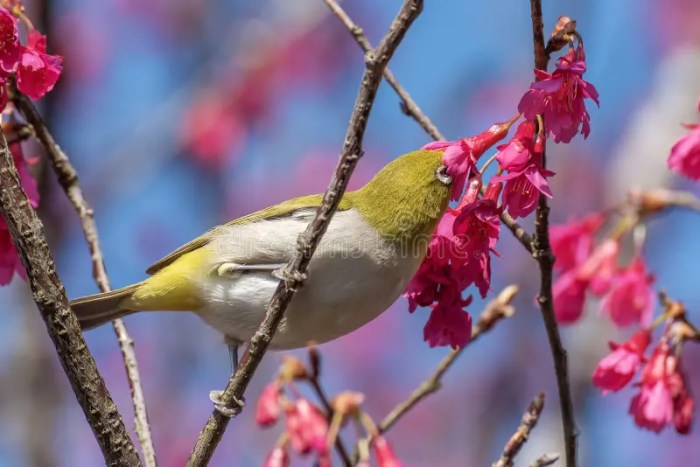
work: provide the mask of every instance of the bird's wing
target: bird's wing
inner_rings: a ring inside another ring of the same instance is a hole
[[[198,249],[208,244],[221,233],[229,227],[244,225],[266,220],[270,220],[282,218],[293,215],[297,211],[313,208],[320,206],[322,199],[322,195],[310,195],[292,199],[239,218],[228,223],[222,226],[218,226],[179,248],[158,261],[148,268],[146,272],[152,275],[171,264],[183,255]],[[337,210],[341,211],[349,209],[353,206],[348,197],[343,197]]]

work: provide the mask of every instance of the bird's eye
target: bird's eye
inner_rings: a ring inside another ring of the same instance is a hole
[[[441,165],[436,171],[436,178],[442,183],[447,186],[451,185],[452,181],[452,177],[450,177],[447,173],[447,167],[443,165]]]

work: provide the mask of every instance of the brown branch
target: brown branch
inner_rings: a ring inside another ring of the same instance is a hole
[[[388,430],[402,417],[422,400],[440,389],[442,379],[446,373],[466,347],[451,351],[438,365],[432,375],[418,386],[407,398],[392,409],[379,425],[379,432],[384,433]],[[514,309],[510,305],[518,290],[518,286],[512,285],[503,289],[486,307],[480,316],[478,322],[473,326],[470,344],[477,340],[480,336],[489,331],[501,319],[512,316]]]
[[[136,466],[141,463],[121,417],[109,393],[83,338],[78,321],[69,306],[64,287],[55,271],[55,265],[44,235],[42,223],[31,206],[21,186],[17,170],[3,133],[0,129],[0,208],[10,231],[16,248],[24,264],[34,300],[41,313],[64,370],[102,451],[107,465]]]
[[[308,380],[317,396],[324,408],[327,421],[330,424],[333,418],[334,410],[320,382],[320,371],[321,359],[318,351],[314,346],[308,348],[311,371]],[[339,433],[335,440],[335,446],[338,453],[345,466],[349,467],[353,465],[347,450]]]
[[[241,400],[250,381],[269,345],[289,303],[297,289],[302,283],[312,256],[331,219],[344,193],[353,170],[362,153],[362,142],[367,123],[385,67],[410,26],[423,8],[423,0],[405,0],[403,6],[376,50],[366,55],[366,66],[347,131],[342,152],[335,172],[315,217],[298,239],[297,252],[284,271],[285,280],[280,282],[267,308],[264,318],[245,351],[236,371],[229,381],[221,397],[222,404],[230,408],[234,403],[240,409],[242,405]],[[210,459],[230,420],[218,410],[214,410],[199,437],[188,462],[191,467],[205,465]]]
[[[90,252],[93,269],[93,276],[100,290],[105,293],[111,289],[106,271],[92,208],[86,200],[79,184],[77,174],[68,157],[55,141],[38,111],[27,97],[15,90],[12,97],[17,108],[31,126],[38,139],[44,145],[60,184],[78,214]],[[145,400],[140,381],[140,375],[134,347],[134,343],[121,319],[113,321],[113,327],[118,340],[125,365],[127,379],[129,383],[135,418],[135,430],[140,443],[145,465],[151,467],[156,466],[156,458],[148,421]]]
[[[530,433],[537,423],[544,406],[545,397],[543,393],[539,393],[531,402],[523,416],[520,424],[516,431],[507,442],[499,459],[493,465],[493,467],[512,467],[515,457],[528,439]]]
[[[446,138],[400,84],[391,71],[388,68],[384,70],[384,77],[394,90],[402,101],[401,107],[405,114],[413,118],[426,132],[430,136],[435,140],[446,140]],[[362,49],[367,52],[372,50],[370,41],[366,36],[360,26],[355,23],[337,2],[336,0],[323,0],[350,32]],[[533,254],[532,245],[532,241],[529,234],[507,213],[503,212],[500,217],[502,223],[506,226],[529,253]]]
[[[553,303],[552,283],[554,258],[549,241],[549,209],[547,197],[541,194],[538,203],[535,220],[535,234],[533,240],[533,255],[538,263],[540,271],[540,290],[537,298],[547,333],[554,364],[561,409],[567,467],[575,467],[577,462],[576,449],[576,430],[573,404],[569,380],[567,354],[562,344],[558,326],[556,321]],[[549,59],[544,42],[541,0],[530,0],[533,34],[535,68],[546,71]],[[542,167],[546,169],[546,151],[543,144],[542,157]]]

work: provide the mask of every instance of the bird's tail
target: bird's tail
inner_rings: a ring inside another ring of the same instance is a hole
[[[88,330],[135,312],[129,305],[130,299],[132,295],[141,284],[135,284],[124,288],[108,292],[82,297],[74,300],[70,302],[70,306],[76,315],[83,330]]]

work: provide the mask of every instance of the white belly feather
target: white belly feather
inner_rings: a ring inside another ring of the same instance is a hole
[[[364,220],[355,209],[336,213],[310,264],[308,278],[303,287],[296,293],[272,342],[273,348],[284,349],[301,347],[312,341],[320,343],[335,339],[355,330],[378,316],[398,298],[417,269],[422,259],[422,252],[410,254],[377,234]],[[245,342],[252,337],[279,281],[267,271],[246,271],[230,277],[209,276],[202,280],[201,290],[207,304],[197,312],[205,321],[227,336]],[[305,211],[289,218],[231,227],[216,241],[211,243],[213,262],[231,261],[251,266],[260,263],[286,263],[294,249],[298,235],[307,225],[313,213]]]

